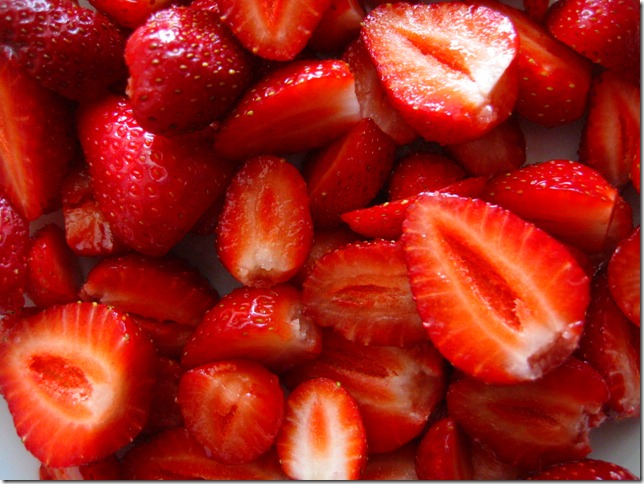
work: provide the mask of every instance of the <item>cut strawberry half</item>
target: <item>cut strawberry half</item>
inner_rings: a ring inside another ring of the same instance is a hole
[[[512,112],[517,96],[518,82],[515,59],[519,46],[518,37],[509,18],[491,9],[481,6],[468,6],[459,2],[443,2],[435,4],[413,4],[401,2],[378,6],[368,14],[363,23],[361,37],[376,67],[381,82],[391,102],[408,124],[427,140],[445,144],[456,143],[477,138],[507,118]]]
[[[640,326],[641,312],[641,242],[640,225],[627,237],[619,242],[608,263],[608,279],[610,292],[615,301],[622,311],[634,325]]]
[[[484,381],[508,383],[537,379],[566,360],[576,347],[583,328],[584,314],[589,301],[589,278],[562,244],[536,227],[508,211],[480,200],[428,192],[421,194],[408,208],[403,227],[402,240],[408,267],[411,287],[419,312],[430,338],[442,354],[456,367]]]
[[[419,443],[415,458],[415,465],[418,478],[422,480],[473,480],[472,464],[469,445],[469,438],[452,417],[444,417],[431,425],[425,433]]]
[[[146,423],[155,376],[156,355],[152,344],[128,315],[101,304],[85,303],[71,303],[51,307],[23,320],[9,332],[0,348],[0,386],[9,406],[17,432],[28,450],[44,464],[53,467],[65,467],[84,464],[106,457],[132,441]]]
[[[319,52],[333,55],[342,51],[348,44],[359,36],[362,20],[366,14],[363,2],[359,0],[331,0],[329,7],[325,10],[310,38],[306,48]]]
[[[341,215],[341,219],[355,232],[366,237],[376,239],[378,238],[392,240],[397,240],[402,233],[402,226],[406,213],[407,206],[413,201],[413,198],[392,200],[388,202],[346,212]]]
[[[284,421],[276,442],[276,446],[282,467],[289,478],[301,480],[343,480],[358,479],[367,459],[367,443],[361,415],[356,401],[346,389],[336,381],[325,378],[313,378],[298,385],[288,396]]]

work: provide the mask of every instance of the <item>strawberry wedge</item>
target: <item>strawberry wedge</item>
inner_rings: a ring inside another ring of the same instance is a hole
[[[410,205],[404,222],[402,239],[410,276],[411,287],[420,315],[431,339],[438,349],[455,367],[486,382],[507,383],[535,380],[564,361],[576,347],[582,330],[584,313],[589,301],[589,279],[565,247],[546,233],[510,212],[478,199],[424,192]]]

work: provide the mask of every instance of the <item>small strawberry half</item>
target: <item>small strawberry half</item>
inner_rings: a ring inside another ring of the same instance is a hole
[[[10,330],[0,348],[0,388],[8,403],[17,432],[28,450],[44,464],[53,467],[67,467],[95,461],[111,454],[132,441],[146,422],[155,375],[156,356],[152,344],[128,315],[101,304],[83,303],[70,303],[51,307],[23,320]]]
[[[641,309],[641,288],[640,284],[641,278],[641,240],[640,227],[638,226],[630,235],[619,242],[608,263],[608,281],[611,294],[617,304],[630,321],[640,327]]]
[[[363,23],[361,38],[375,65],[381,82],[391,102],[408,124],[427,140],[444,144],[460,142],[477,138],[504,120],[511,114],[516,100],[518,83],[515,60],[519,46],[517,34],[509,18],[491,9],[481,6],[468,6],[459,2],[443,2],[435,4],[413,4],[401,2],[379,5],[367,15]]]
[[[639,480],[636,476],[627,469],[614,463],[602,460],[586,458],[586,459],[579,460],[554,464],[542,470],[530,475],[527,479],[544,481],[547,480],[575,480],[584,481],[607,480]]]
[[[442,354],[456,367],[484,381],[509,383],[537,379],[567,359],[576,347],[583,327],[584,314],[589,301],[589,279],[563,244],[510,211],[477,199],[427,192],[418,196],[408,208],[403,227],[402,241],[409,272],[411,288],[419,312],[430,338]]]
[[[284,471],[291,479],[306,480],[343,480],[358,479],[367,459],[367,443],[361,415],[356,401],[340,383],[326,378],[313,378],[300,384],[292,390],[287,399],[284,421],[276,442],[277,451]]]
[[[23,296],[27,282],[28,255],[30,245],[29,226],[27,221],[18,213],[7,199],[0,195],[0,314],[5,314],[23,307],[25,303]]]

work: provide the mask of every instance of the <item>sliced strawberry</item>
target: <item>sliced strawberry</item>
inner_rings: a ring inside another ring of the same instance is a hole
[[[330,0],[286,0],[277,4],[268,3],[258,0],[250,0],[243,2],[238,2],[234,0],[218,0],[222,20],[229,26],[235,35],[246,48],[254,54],[267,59],[282,61],[293,60],[300,51],[304,48],[324,13],[330,7]]]
[[[112,19],[120,26],[130,29],[134,29],[144,23],[149,16],[154,12],[170,6],[175,0],[88,0],[88,3],[96,9]]]
[[[472,464],[469,446],[469,439],[454,419],[450,417],[444,417],[431,425],[425,433],[419,443],[415,459],[416,471],[419,479],[426,480],[473,480]]]
[[[443,144],[451,144],[477,138],[507,118],[514,108],[518,85],[515,59],[519,46],[518,37],[509,18],[489,8],[480,6],[467,6],[459,2],[443,2],[430,5],[401,3],[379,5],[364,19],[361,37],[378,71],[379,77],[391,102],[407,122],[425,139]]]
[[[622,313],[610,294],[606,272],[600,272],[593,281],[592,298],[587,311],[585,327],[578,349],[579,355],[601,374],[607,383],[610,391],[610,397],[606,404],[607,414],[613,418],[628,418],[639,417],[641,404],[640,400],[641,390],[640,355],[640,331]]]
[[[329,7],[325,10],[320,19],[308,42],[307,47],[318,52],[333,54],[338,53],[345,49],[347,45],[359,36],[362,20],[366,14],[364,6],[360,0],[331,0]]]
[[[179,405],[177,402],[177,396],[180,379],[184,371],[180,364],[176,360],[165,357],[159,357],[157,363],[157,373],[155,385],[152,389],[152,400],[154,403],[150,409],[148,419],[141,433],[147,435],[152,435],[157,434],[171,428],[182,426],[184,422]]]
[[[64,229],[57,225],[52,223],[44,226],[32,235],[28,258],[26,294],[36,306],[45,307],[55,304],[62,304],[76,301],[78,293],[83,281],[83,277],[79,261],[66,242]]]
[[[125,59],[129,69],[127,93],[131,100],[134,116],[141,126],[151,132],[168,135],[180,134],[197,131],[222,118],[231,110],[237,99],[252,81],[252,66],[250,56],[237,41],[215,13],[205,10],[186,7],[171,7],[155,13],[128,38],[125,51]]]
[[[419,136],[403,119],[399,112],[395,110],[388,98],[386,92],[380,82],[378,72],[360,37],[347,46],[342,58],[348,64],[355,79],[355,90],[362,117],[373,119],[380,129],[391,137],[399,145],[404,145],[415,140]]]
[[[67,467],[88,463],[107,456],[129,443],[140,431],[147,419],[155,375],[156,356],[152,344],[126,314],[101,304],[83,303],[70,303],[50,307],[24,320],[13,328],[6,337],[7,344],[0,345],[0,386],[9,406],[18,435],[22,438],[26,448],[44,464],[51,467]]]
[[[551,160],[530,165],[497,176],[488,183],[485,196],[486,200],[504,207],[528,221],[532,222],[550,234],[590,254],[609,252],[613,250],[617,242],[629,234],[632,229],[632,209],[617,190],[595,170],[579,162],[568,160]]]
[[[395,143],[370,118],[364,118],[345,134],[325,148],[313,153],[305,160],[304,173],[310,197],[311,214],[316,228],[331,228],[340,224],[340,215],[344,212],[364,207],[373,200],[385,184],[394,163]]]
[[[241,359],[237,360],[223,360],[211,363],[186,371],[181,377],[178,390],[177,401],[187,429],[198,441],[208,449],[214,459],[228,464],[240,464],[252,462],[272,446],[283,421],[285,409],[285,397],[278,378],[259,363]]]
[[[211,285],[208,279],[203,275],[185,259],[172,255],[167,255],[161,258],[145,256],[141,254],[131,253],[120,256],[104,258],[91,269],[80,292],[81,299],[88,301],[95,301],[115,307],[123,311],[130,312],[144,317],[174,321],[185,325],[196,326],[201,320],[206,311],[216,303],[218,298],[217,292]]]
[[[430,338],[442,354],[457,368],[484,381],[506,383],[537,379],[566,360],[576,347],[583,327],[584,313],[589,301],[589,278],[562,244],[513,213],[481,200],[424,192],[408,208],[404,223],[402,240],[408,267],[411,287],[419,312]]]
[[[641,98],[639,85],[631,83],[611,71],[605,71],[592,80],[588,110],[579,147],[579,160],[596,169],[615,187],[622,188],[629,182],[632,166],[640,156],[640,139],[641,133],[640,114]]]
[[[112,481],[121,479],[121,466],[119,461],[114,454],[97,461],[77,466],[58,468],[50,467],[40,464],[39,475],[40,480],[63,480],[67,481],[80,480],[95,480]]]
[[[190,368],[214,361],[235,358],[242,358],[258,361],[274,371],[279,372],[315,358],[321,352],[321,335],[319,330],[303,312],[300,291],[286,284],[280,284],[269,288],[255,288],[243,287],[234,289],[223,297],[205,316],[186,345],[181,361],[184,367]]]
[[[641,255],[640,251],[641,243],[640,227],[638,225],[628,237],[619,242],[609,261],[608,268],[608,279],[610,292],[616,303],[629,320],[640,327],[641,307]]]
[[[213,154],[211,133],[207,130],[190,136],[167,138],[144,131],[133,118],[132,109],[126,97],[113,95],[103,98],[98,102],[83,106],[79,115],[79,135],[88,163],[96,200],[117,237],[139,252],[154,256],[164,255],[187,233],[224,190],[230,178],[232,166],[220,160]]]
[[[444,397],[446,374],[446,367],[443,360],[433,346],[427,342],[408,348],[384,346],[364,345],[352,342],[332,331],[323,332],[322,351],[319,358],[312,362],[301,365],[283,374],[283,381],[287,387],[293,388],[307,379],[323,377],[340,383],[357,401],[365,428],[370,454],[393,451],[421,434],[430,417]]]
[[[555,37],[592,61],[605,67],[634,82],[639,83],[640,75],[640,4],[635,0],[557,0],[549,11],[546,21],[547,27]]]
[[[27,282],[28,255],[30,243],[28,222],[16,210],[7,199],[0,195],[0,314],[5,314],[23,307],[25,303],[23,296]]]
[[[235,175],[227,189],[225,202],[216,231],[216,251],[225,268],[242,284],[257,287],[264,287],[288,281],[304,264],[313,241],[313,228],[306,183],[303,177],[296,167],[285,159],[269,155],[261,155],[247,160]]]
[[[411,293],[403,251],[399,242],[380,239],[369,242],[359,242],[336,249],[319,259],[310,275],[303,284],[302,300],[307,314],[320,326],[332,328],[349,340],[364,344],[407,347],[428,340]]]
[[[131,315],[139,326],[147,335],[151,339],[159,355],[177,360],[179,360],[184,351],[185,346],[192,336],[195,329],[193,325],[179,323],[171,320],[160,320],[153,318],[147,318],[132,313]]]
[[[367,442],[361,415],[356,401],[340,383],[326,378],[313,378],[298,385],[288,396],[284,421],[276,442],[277,450],[283,470],[291,479],[306,480],[343,480],[358,479],[367,459]]]
[[[275,450],[269,451],[251,463],[245,464],[227,464],[219,462],[211,457],[203,445],[193,437],[185,427],[177,427],[161,433],[146,442],[135,444],[125,455],[123,459],[123,477],[130,480],[240,480],[286,480],[286,475],[282,472]]]
[[[108,87],[124,78],[127,72],[123,58],[126,37],[113,22],[102,14],[67,0],[2,0],[0,4],[0,43],[7,45],[16,53],[18,63],[47,87],[71,99],[84,100],[97,97],[107,91]]]
[[[397,240],[402,233],[402,226],[406,213],[407,206],[413,201],[412,197],[407,199],[399,199],[343,213],[341,216],[342,220],[355,232],[369,238],[377,238],[393,240]]]
[[[77,153],[77,146],[71,105],[60,96],[43,87],[37,80],[30,77],[17,61],[17,56],[5,47],[0,47],[0,189],[23,216],[31,222],[43,214],[57,209],[60,203],[60,189],[65,175]]]
[[[397,159],[389,179],[388,190],[389,200],[405,199],[413,197],[423,191],[434,191],[443,188],[464,178],[466,174],[462,167],[451,158],[443,154],[427,152],[412,152]]]
[[[596,459],[591,459],[588,458],[580,460],[560,463],[552,465],[527,477],[528,480],[579,480],[584,481],[607,480],[639,480],[636,476],[627,469],[614,463]]]
[[[359,105],[356,98],[354,77],[346,63],[338,60],[329,59],[319,61],[307,60],[295,61],[279,67],[260,80],[243,95],[233,110],[225,119],[216,137],[215,148],[222,155],[229,158],[241,159],[260,154],[285,154],[303,151],[323,146],[345,132],[361,118]]]
[[[537,380],[510,385],[487,384],[477,378],[466,377],[453,382],[447,392],[448,412],[471,437],[484,443],[492,449],[501,460],[516,466],[525,472],[537,470],[546,465],[585,457],[591,450],[588,431],[602,422],[605,417],[602,412],[603,405],[608,398],[608,390],[602,376],[587,364],[572,358]]]
[[[419,480],[415,468],[415,459],[417,443],[413,441],[391,451],[377,454],[373,453],[368,456],[368,460],[360,476],[360,480],[365,481],[396,481]]]

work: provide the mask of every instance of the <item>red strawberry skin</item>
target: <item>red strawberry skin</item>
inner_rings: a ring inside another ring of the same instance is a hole
[[[641,235],[640,226],[637,226],[630,235],[619,242],[608,263],[608,280],[610,293],[621,310],[633,324],[640,326],[641,314]]]
[[[431,425],[420,440],[415,457],[415,468],[419,479],[424,480],[473,480],[473,474],[472,463],[469,445],[469,438],[454,419],[448,416],[441,419]]]
[[[627,469],[614,463],[596,459],[585,458],[585,459],[555,464],[531,475],[526,479],[533,480],[574,480],[583,481],[606,480],[625,480],[634,481],[639,479]]]
[[[98,10],[114,20],[120,26],[130,29],[134,29],[145,22],[148,17],[154,12],[168,6],[173,3],[173,0],[155,0],[153,3],[148,0],[88,0],[89,3]]]
[[[27,281],[28,254],[30,245],[28,223],[14,208],[6,198],[0,196],[0,315],[21,308],[25,303],[23,295]]]

